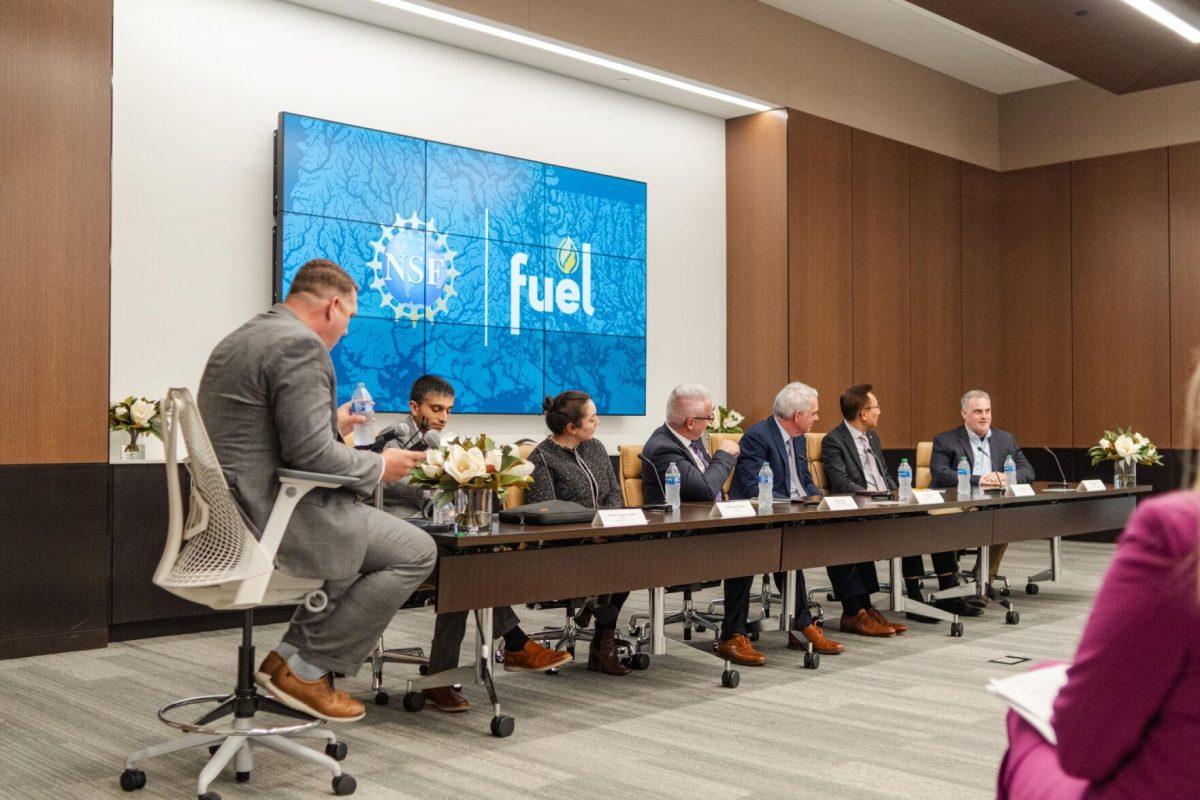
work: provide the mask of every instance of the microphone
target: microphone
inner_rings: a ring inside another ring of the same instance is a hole
[[[377,434],[373,443],[364,447],[356,447],[356,449],[367,450],[374,452],[381,452],[389,442],[396,440],[402,435],[398,430],[396,426],[388,426]]]
[[[637,458],[650,467],[654,474],[662,496],[662,503],[658,504],[646,504],[646,507],[650,507],[663,506],[669,509],[669,504],[666,503],[665,487],[657,469],[653,462],[646,457],[642,453],[638,453]]]
[[[1055,483],[1051,483],[1049,490],[1054,490],[1061,491],[1070,489],[1069,483],[1065,480],[1065,475],[1060,462],[1053,450],[1049,447],[1043,446],[1042,448],[1051,454],[1060,474],[1061,482]]]
[[[422,437],[423,444],[426,444],[429,449],[435,449],[439,447],[441,443],[441,431],[433,430],[432,429],[425,432]]]

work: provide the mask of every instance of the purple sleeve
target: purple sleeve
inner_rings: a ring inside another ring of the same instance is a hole
[[[1185,597],[1196,598],[1195,554],[1198,516],[1196,504],[1181,493],[1143,503],[1131,517],[1119,541],[1116,556],[1102,584],[1065,685],[1055,701],[1053,718],[1060,763],[1066,773],[1095,782],[1105,781],[1138,746],[1144,731],[1161,707],[1183,665],[1190,644],[1174,610]]]

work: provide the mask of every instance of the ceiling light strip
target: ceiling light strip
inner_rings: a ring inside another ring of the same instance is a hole
[[[1200,30],[1180,18],[1157,3],[1150,0],[1122,0],[1128,5],[1159,23],[1165,26],[1194,44],[1200,43]]]

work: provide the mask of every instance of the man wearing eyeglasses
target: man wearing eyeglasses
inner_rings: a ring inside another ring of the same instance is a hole
[[[964,426],[940,434],[934,438],[930,464],[931,485],[936,488],[954,488],[957,484],[957,468],[961,458],[966,457],[971,467],[971,485],[986,488],[1004,488],[1003,465],[1006,457],[1011,454],[1015,462],[1017,483],[1027,483],[1035,479],[1034,471],[1011,433],[992,427],[992,409],[989,394],[980,390],[971,390],[964,394],[960,404]],[[994,580],[1007,545],[1002,544],[991,547],[988,580],[989,584]],[[957,559],[952,583],[939,574],[939,584],[957,585]],[[939,572],[949,568],[948,560]]]
[[[730,441],[721,441],[711,459],[702,442],[703,433],[713,418],[713,403],[708,389],[698,384],[680,384],[673,389],[668,399],[665,423],[653,432],[643,448],[643,458],[649,462],[642,471],[643,495],[647,503],[665,503],[663,481],[672,462],[680,472],[681,501],[686,502],[712,502],[722,499],[722,486],[735,468],[739,445]]]

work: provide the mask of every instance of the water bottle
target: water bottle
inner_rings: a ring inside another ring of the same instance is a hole
[[[901,501],[911,501],[913,498],[912,485],[912,470],[908,463],[906,458],[902,458],[898,470],[899,497]]]
[[[671,462],[665,474],[665,502],[670,506],[672,511],[678,511],[680,507],[681,501],[680,493],[682,488],[680,487],[681,481],[680,472],[675,462]]]
[[[772,513],[774,500],[773,497],[773,473],[767,461],[763,461],[757,478],[758,484],[758,514],[765,515]]]
[[[960,496],[970,496],[971,492],[971,484],[970,482],[971,468],[967,458],[964,455],[960,460],[957,469],[957,494]]]
[[[350,409],[352,414],[361,415],[366,418],[365,422],[355,425],[353,429],[354,444],[356,448],[368,448],[374,444],[374,402],[364,383],[359,381],[352,395]]]
[[[1017,478],[1015,461],[1011,453],[1006,456],[1003,467],[1006,488],[1010,490],[1017,482]]]

